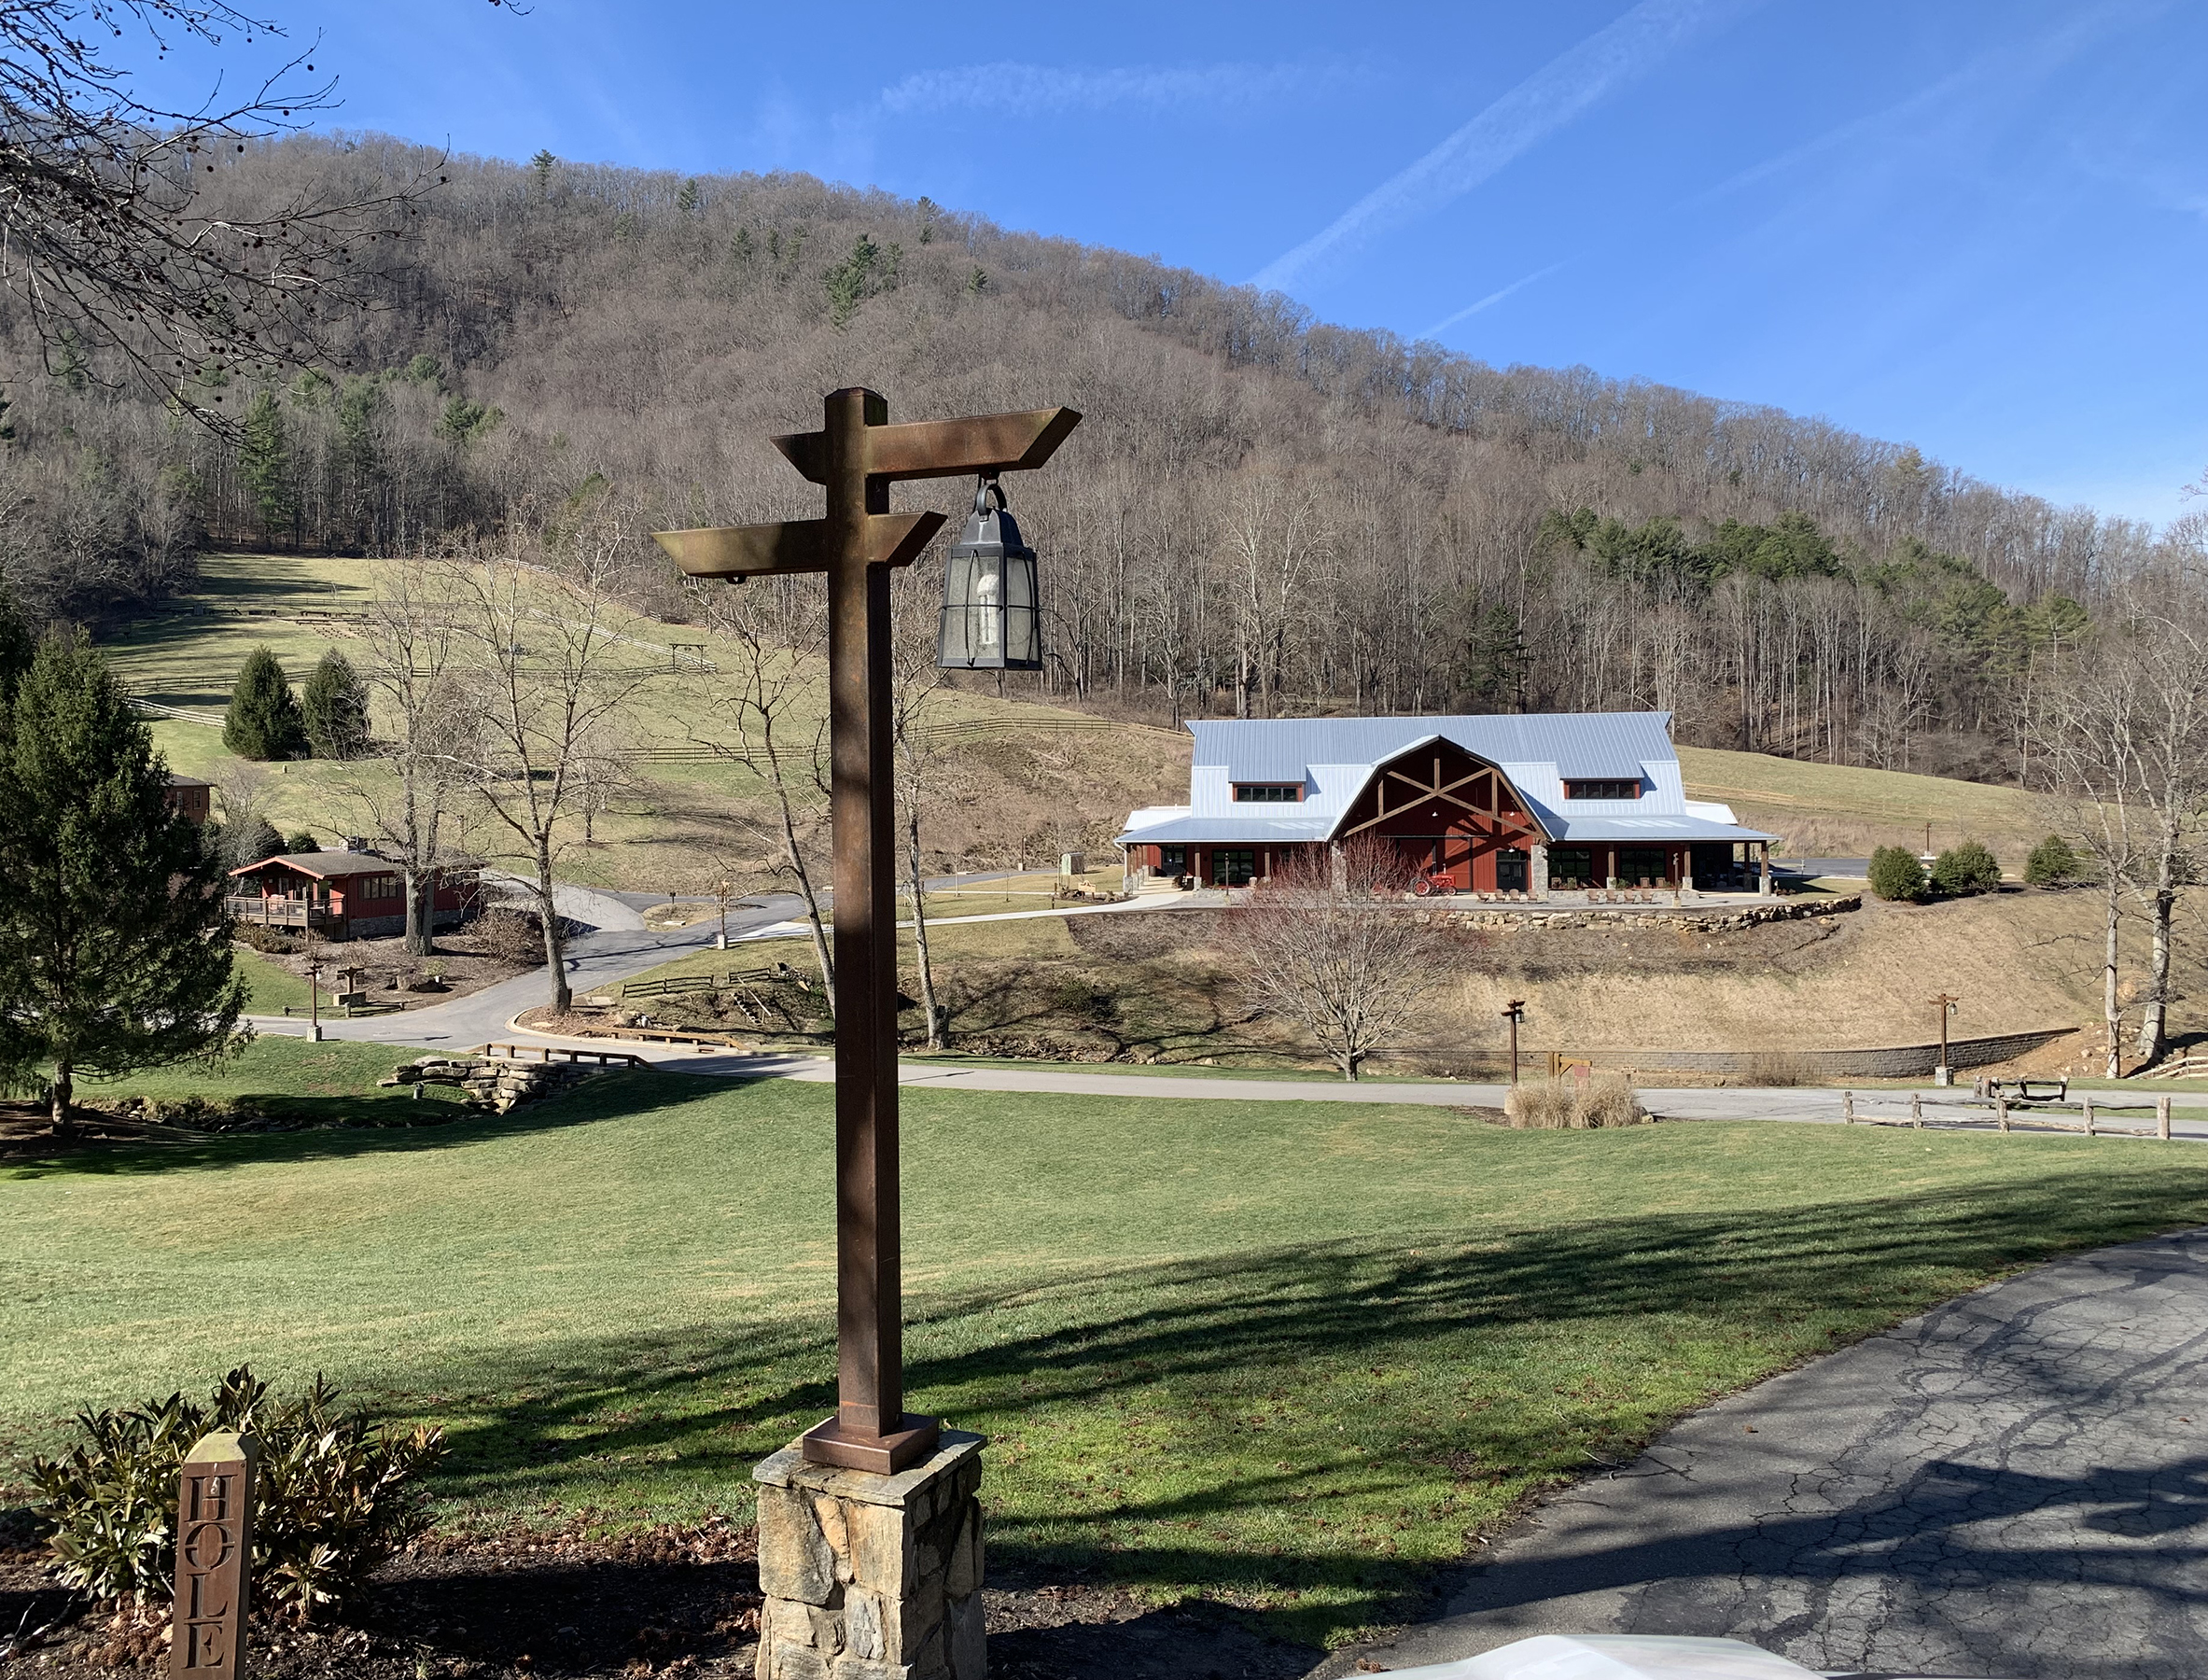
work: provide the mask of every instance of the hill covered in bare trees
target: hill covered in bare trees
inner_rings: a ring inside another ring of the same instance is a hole
[[[451,541],[524,540],[613,496],[634,515],[633,593],[666,618],[690,610],[647,530],[809,513],[812,494],[764,443],[765,433],[817,426],[820,391],[859,382],[887,392],[898,417],[1069,402],[1088,416],[1050,471],[1013,487],[1024,525],[1042,553],[1053,622],[1049,694],[1153,714],[1655,707],[1676,712],[1683,741],[2003,778],[2017,773],[2019,692],[2042,651],[2075,635],[2108,589],[2157,561],[2154,532],[1975,482],[1905,448],[1780,413],[1574,369],[1495,368],[1436,347],[1316,323],[1293,304],[1125,254],[999,229],[976,216],[794,176],[692,178],[563,161],[447,161],[387,139],[291,138],[223,153],[201,192],[240,215],[309,192],[358,200],[431,167],[445,179],[366,254],[380,308],[327,322],[330,366],[266,388],[220,365],[196,371],[198,401],[226,430],[140,393],[113,346],[68,342],[42,353],[26,319],[1,321],[0,574],[35,612],[91,617],[171,590],[210,545],[388,554]]]

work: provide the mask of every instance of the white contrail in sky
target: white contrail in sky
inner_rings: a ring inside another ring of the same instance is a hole
[[[1502,301],[1521,288],[1558,272],[1571,259],[1566,259],[1531,273],[1510,284],[1485,296],[1474,302],[1450,315],[1428,329],[1419,337],[1431,340],[1450,327]]]
[[[1223,63],[1197,66],[1131,66],[1087,70],[1008,62],[917,72],[881,91],[876,104],[880,112],[899,116],[967,108],[982,98],[993,111],[1015,110],[1023,114],[1061,113],[1069,109],[1097,111],[1123,105],[1246,105],[1266,102],[1309,91],[1317,83],[1339,79],[1338,73],[1324,66],[1293,63]]]
[[[1268,264],[1251,282],[1263,289],[1285,288],[1328,259],[1340,259],[1378,233],[1393,230],[1474,189],[1601,98],[1648,71],[1691,35],[1749,10],[1759,0],[1644,0],[1623,16],[1544,65],[1404,170],[1371,191],[1324,230]]]

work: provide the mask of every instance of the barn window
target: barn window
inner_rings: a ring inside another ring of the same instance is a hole
[[[1302,783],[1289,784],[1235,784],[1234,798],[1237,803],[1285,803],[1301,802],[1305,796]]]
[[[1256,872],[1256,851],[1251,849],[1215,849],[1211,855],[1211,885],[1230,888],[1246,886],[1254,878]]]
[[[1584,888],[1591,884],[1593,871],[1593,853],[1590,847],[1551,847],[1549,855],[1550,887],[1558,889]]]
[[[1565,782],[1565,796],[1570,799],[1604,800],[1634,800],[1642,796],[1642,783],[1637,779],[1570,779]]]

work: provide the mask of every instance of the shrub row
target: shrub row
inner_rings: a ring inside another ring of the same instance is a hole
[[[1980,842],[1968,839],[1938,854],[1928,871],[1916,854],[1902,847],[1880,847],[1874,851],[1869,865],[1869,887],[1878,897],[1890,902],[1920,903],[1930,897],[1963,897],[1994,890],[2001,881],[2001,866],[1992,852]],[[2059,835],[2049,834],[2031,850],[2023,875],[2032,886],[2059,886],[2075,877],[2080,860]]]

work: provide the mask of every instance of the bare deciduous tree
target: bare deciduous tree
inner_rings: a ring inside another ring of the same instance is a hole
[[[371,747],[347,789],[382,848],[400,864],[406,907],[404,948],[413,956],[430,955],[435,949],[434,888],[441,875],[467,862],[463,797],[468,788],[474,746],[469,697],[461,679],[465,651],[464,610],[468,603],[453,562],[412,557],[381,567],[361,631],[368,649],[361,674],[372,695]]]
[[[926,573],[916,566],[899,581],[901,611],[893,653],[890,701],[897,799],[902,830],[905,884],[912,909],[916,970],[926,1024],[926,1043],[930,1049],[945,1048],[945,1012],[939,1001],[929,934],[922,832],[923,811],[933,782],[934,753],[922,727],[932,700],[941,691],[943,672],[937,665],[936,623],[922,609],[927,604]]]
[[[824,818],[827,802],[824,703],[805,721],[804,702],[819,699],[818,674],[824,672],[827,626],[824,594],[810,578],[757,582],[706,595],[709,621],[724,640],[720,672],[696,677],[704,715],[691,725],[689,738],[725,762],[744,767],[762,783],[772,807],[774,875],[794,887],[803,903],[829,1014],[834,1007],[834,964],[807,837]]]
[[[2141,864],[2128,878],[2148,925],[2149,954],[2136,1051],[2144,1065],[2159,1060],[2167,1051],[2173,988],[2173,923],[2180,890],[2195,881],[2195,854],[2203,813],[2208,810],[2208,637],[2185,616],[2190,604],[2175,594],[2160,604],[2131,608],[2099,644],[2106,657],[2123,662],[2137,697],[2128,738],[2146,823]]]
[[[2120,939],[2125,903],[2145,854],[2147,807],[2136,748],[2143,722],[2136,672],[2124,662],[2103,660],[2097,646],[2066,651],[2034,686],[2027,732],[2034,744],[2037,773],[2045,787],[2068,803],[2075,817],[2070,830],[2092,861],[2103,910],[2102,993],[2106,1035],[2105,1073],[2110,1078],[2121,1077],[2124,992],[2121,981]]]
[[[1425,915],[1402,901],[1407,869],[1392,847],[1370,835],[1357,837],[1328,857],[1300,858],[1250,889],[1247,901],[1228,913],[1223,943],[1243,987],[1260,1012],[1300,1026],[1311,1034],[1346,1079],[1354,1081],[1370,1055],[1402,1032],[1432,986],[1448,943]]]
[[[458,606],[463,662],[458,675],[469,701],[470,780],[489,817],[518,839],[534,868],[530,890],[540,920],[552,1010],[565,1014],[573,999],[566,970],[564,924],[555,903],[554,867],[583,792],[577,763],[606,734],[640,686],[659,674],[618,629],[617,588],[639,524],[625,505],[605,497],[583,513],[539,566],[510,559],[455,564],[448,569]]]

